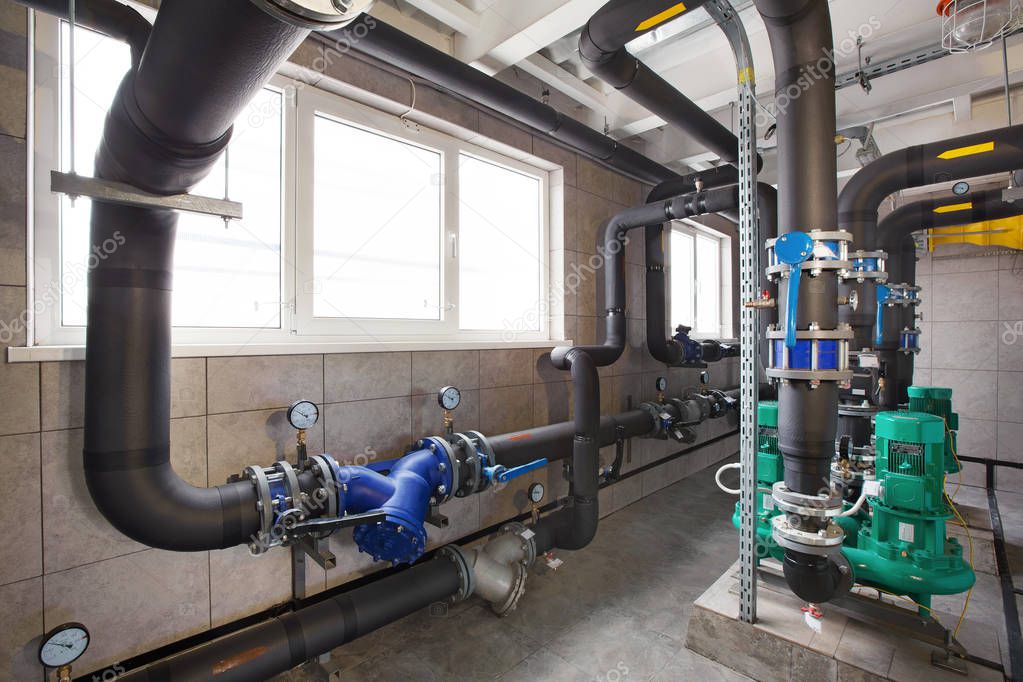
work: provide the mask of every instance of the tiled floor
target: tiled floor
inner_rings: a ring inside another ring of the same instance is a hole
[[[478,601],[418,614],[333,651],[329,662],[308,665],[279,677],[279,682],[390,680],[584,680],[604,682],[631,680],[738,680],[749,679],[684,647],[694,601],[733,565],[737,552],[736,534],[730,522],[734,499],[719,492],[713,482],[713,469],[705,470],[643,499],[602,520],[596,541],[584,551],[559,553],[565,564],[557,572],[530,576],[527,591],[516,612],[499,619]],[[993,658],[1007,651],[998,580],[981,572],[971,600],[968,619],[997,635],[997,646],[988,634],[981,653]],[[913,647],[897,642],[888,647],[876,642],[856,656],[883,656],[892,679],[944,679],[933,668],[910,661]],[[998,492],[1011,565],[1018,572],[1023,565],[1023,493]],[[956,499],[963,507],[987,508],[984,490],[963,487]],[[935,609],[958,615],[963,596],[935,598]],[[846,627],[863,631],[864,642],[880,634],[852,622]],[[980,512],[969,519],[979,526],[986,520]],[[1023,574],[1015,582],[1023,586]]]
[[[578,680],[612,682],[627,680],[742,680],[746,678],[685,648],[684,643],[693,601],[734,562],[737,551],[736,535],[730,521],[734,499],[718,491],[710,468],[643,499],[602,520],[596,540],[584,551],[559,553],[565,564],[555,572],[530,576],[525,596],[510,617],[498,618],[475,599],[447,610],[424,611],[335,650],[326,664],[311,664],[280,677],[280,682],[383,680]]]

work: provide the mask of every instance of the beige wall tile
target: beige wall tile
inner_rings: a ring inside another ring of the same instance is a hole
[[[49,628],[66,621],[79,621],[87,624],[93,634],[91,645],[85,655],[74,666],[81,673],[102,668],[208,629],[210,620],[209,570],[207,552],[185,553],[148,550],[45,576],[45,626]]]
[[[480,388],[486,388],[532,384],[533,380],[533,351],[529,349],[509,349],[505,350],[496,349],[480,351]]]
[[[174,358],[171,364],[171,418],[198,416],[206,414],[206,358]]]
[[[7,260],[11,260],[16,267],[11,270],[0,272],[0,284],[22,286],[26,284],[24,255],[26,247],[27,186],[26,145],[25,140],[0,134],[0,186],[4,187],[4,192],[0,196],[0,248],[10,251]],[[10,112],[0,111],[0,126],[12,125]],[[9,94],[3,100],[26,99],[14,97]],[[0,85],[3,85],[4,78],[0,76]],[[9,320],[5,310],[4,320]],[[21,261],[16,257],[21,253]],[[4,90],[7,94],[13,91]]]
[[[434,352],[416,352],[412,354],[412,395],[435,394],[442,386],[453,385],[464,391],[479,388],[480,364],[479,351],[436,351]]]
[[[412,421],[412,430],[411,435],[414,440],[433,435],[443,436],[445,429],[443,419],[443,410],[439,405],[435,395],[424,395],[411,397]],[[479,430],[480,400],[480,392],[476,390],[467,391],[462,390],[460,406],[453,412],[455,432],[463,432],[471,430]]]
[[[209,553],[211,623],[215,628],[290,600],[292,584],[291,571],[291,551],[284,548],[275,548],[264,554],[253,556],[245,545]]]
[[[487,435],[497,435],[527,429],[533,425],[532,386],[514,386],[480,390],[480,431]]]
[[[573,412],[571,401],[574,391],[573,385],[569,383],[548,383],[534,385],[533,396],[533,426],[540,426],[569,420]]]
[[[211,415],[208,419],[209,436],[208,441],[209,483],[213,485],[223,484],[229,476],[240,473],[246,466],[254,465],[269,466],[279,459],[285,458],[292,462],[296,462],[296,432],[287,421],[285,410],[264,410],[258,411]],[[324,418],[322,413],[319,422],[307,432],[307,450],[310,455],[321,454],[324,450],[323,440]]]
[[[471,495],[464,498],[455,498],[440,507],[440,513],[448,517],[450,525],[442,530],[427,523],[426,528],[428,540],[427,549],[433,549],[458,540],[475,532],[480,526],[480,495]]]
[[[478,129],[480,135],[490,139],[519,149],[528,153],[532,153],[532,137],[526,129],[515,126],[508,122],[486,113],[481,112],[479,116]]]
[[[411,442],[411,398],[403,397],[326,405],[324,411],[325,449],[341,462],[349,462],[358,457],[367,457],[379,459],[390,459],[404,454]]]
[[[330,550],[337,556],[337,566],[326,573],[325,580],[326,590],[390,566],[384,562],[374,562],[372,557],[360,551],[352,538],[354,530],[346,529],[336,533],[329,538]]]
[[[286,407],[300,399],[308,399],[321,403],[323,399],[323,355],[296,355],[292,356],[273,356],[222,358],[211,358],[207,359],[208,383],[208,410],[210,414]]]
[[[4,349],[8,346],[25,346],[27,339],[27,330],[28,310],[27,289],[23,286],[0,286],[0,344]],[[24,221],[22,221],[22,231],[24,228]],[[1,141],[4,136],[0,136]]]
[[[4,606],[3,616],[4,624],[0,631],[0,679],[14,681],[43,680],[43,672],[38,660],[38,649],[44,629],[43,618],[43,578],[34,578],[24,581],[0,586],[0,601]]]
[[[550,349],[533,349],[533,383],[564,382],[570,381],[570,373],[557,368],[551,363],[550,356]]]
[[[324,356],[325,392],[324,402],[331,403],[403,396],[411,394],[411,353],[404,352],[386,353],[333,354]]]
[[[533,136],[532,153],[538,157],[561,166],[564,172],[564,184],[573,187],[577,184],[577,156],[575,152],[564,148],[549,139],[538,136]]]
[[[546,484],[547,478],[545,469],[540,469],[515,479],[502,486],[493,487],[477,495],[480,499],[480,528],[486,528],[514,517],[529,510],[530,506],[527,494],[528,488],[535,482],[542,482]]]
[[[84,362],[48,362],[40,364],[41,416],[41,425],[43,430],[53,430],[83,427],[85,375]]]
[[[0,437],[0,465],[11,485],[6,496],[5,502],[0,508],[0,524],[5,530],[5,541],[4,559],[0,563],[0,585],[38,576],[42,573],[41,498],[40,481],[40,434]]]
[[[175,471],[180,477],[192,485],[202,487],[208,487],[207,456],[207,417],[190,417],[188,418],[174,419],[170,420],[171,461]],[[214,486],[224,481],[213,481]]]
[[[583,157],[578,157],[578,187],[594,195],[608,198],[613,197],[615,181],[615,173],[591,160]]]

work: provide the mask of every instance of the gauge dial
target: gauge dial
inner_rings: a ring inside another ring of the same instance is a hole
[[[454,410],[460,405],[461,395],[459,389],[453,386],[445,386],[438,393],[438,401],[441,407],[446,410]]]
[[[545,489],[542,483],[537,482],[531,485],[528,490],[528,495],[531,502],[537,504],[543,500],[545,493]]]
[[[38,652],[39,661],[45,666],[52,668],[58,668],[68,665],[79,658],[86,650],[90,641],[90,636],[85,626],[79,623],[69,622],[55,628],[44,636]]]
[[[700,384],[706,385],[710,383],[710,373],[706,371],[700,372]]]
[[[655,385],[657,392],[662,392],[666,390],[667,386],[667,381],[665,377],[657,377]]]
[[[952,190],[954,194],[958,196],[962,196],[966,194],[970,191],[970,184],[965,181],[961,181],[954,184]]]
[[[287,413],[287,418],[290,424],[296,429],[303,430],[311,428],[318,421],[319,413],[319,408],[313,402],[306,400],[300,400],[290,406]]]

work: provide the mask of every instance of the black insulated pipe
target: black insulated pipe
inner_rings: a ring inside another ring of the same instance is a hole
[[[565,359],[569,351],[576,348],[583,350],[592,357],[597,366],[612,365],[622,355],[626,342],[626,319],[625,252],[628,231],[654,223],[659,224],[670,220],[726,210],[738,204],[738,190],[736,186],[722,187],[628,209],[614,216],[605,228],[602,252],[605,262],[605,302],[607,307],[605,321],[606,334],[604,344],[570,347],[557,347],[551,353],[552,364],[561,369],[569,369]]]
[[[137,68],[147,43],[152,28],[150,23],[136,10],[116,0],[79,0],[75,5],[75,15],[74,19],[76,24],[128,44],[130,48],[133,68]],[[69,2],[65,0],[13,0],[20,5],[55,16],[66,21],[69,17]]]
[[[834,148],[836,112],[832,30],[827,0],[756,0],[755,4],[767,27],[775,68],[775,94],[777,109],[779,211],[778,222],[781,236],[791,231],[834,230],[837,216],[837,161]],[[834,381],[791,380],[783,381],[779,388],[779,447],[783,454],[785,483],[793,492],[814,495],[828,485],[837,429],[838,384]],[[827,601],[843,584],[839,566],[825,557],[787,550],[784,569],[789,587],[801,598],[815,602]],[[801,331],[814,324],[824,331],[838,328],[837,274],[826,270],[816,277],[802,277],[796,323]],[[786,304],[779,292],[778,308]]]
[[[611,0],[599,9],[584,26],[579,41],[579,51],[583,64],[595,75],[674,127],[686,133],[705,148],[713,152],[728,164],[736,165],[738,157],[738,139],[733,133],[625,49],[627,42],[673,19],[702,5],[703,1],[679,3],[674,0]]]
[[[856,173],[843,189],[838,199],[838,227],[852,233],[854,248],[868,250],[878,248],[878,208],[886,197],[903,189],[1002,172],[1011,172],[1023,166],[1023,124],[910,147],[886,154]],[[852,348],[872,348],[874,319],[876,308],[876,290],[872,284],[861,284],[851,281],[843,285],[843,295],[855,290],[859,299],[858,311],[842,309],[841,320],[850,324],[856,334]]]
[[[647,183],[657,183],[678,176],[675,172],[622,144],[598,132],[519,91],[369,15],[363,15],[347,28],[315,33],[326,49],[336,49],[340,55],[350,50],[428,81],[461,98],[467,99],[513,119],[625,174]]]
[[[269,679],[348,642],[459,593],[462,582],[459,565],[441,556],[364,586],[186,651],[142,669],[117,677],[134,682],[188,682],[213,679],[225,682],[244,682]]]
[[[664,236],[664,223],[648,224],[645,230],[646,293],[646,318],[648,350],[657,361],[673,366],[681,365],[684,353],[679,343],[669,336],[666,327],[667,307]],[[777,235],[777,190],[764,183],[758,183],[758,209],[761,235],[768,239]],[[739,194],[736,186],[727,197],[734,200],[734,204],[728,207],[717,205],[717,213],[728,216],[738,209]],[[652,202],[661,199],[662,188],[673,186],[673,180],[651,190],[648,201]],[[683,203],[698,209],[707,209],[707,202],[693,199]],[[769,311],[761,314],[763,332],[775,316]],[[771,286],[765,275],[761,274],[761,289],[768,290]],[[710,211],[706,211],[677,217],[697,217]]]
[[[879,248],[889,253],[890,282],[914,285],[916,281],[916,243],[911,235],[916,231],[934,228],[961,226],[985,221],[998,220],[1023,215],[1023,202],[1005,202],[1002,197],[1003,189],[974,192],[967,196],[950,196],[920,201],[900,207],[881,220],[877,227]],[[883,407],[892,409],[908,401],[908,388],[913,382],[914,355],[899,352],[900,333],[903,328],[913,329],[916,325],[916,310],[912,307],[897,306],[884,309],[883,338],[879,354],[888,367],[895,365],[897,381],[889,380],[878,403]],[[958,206],[968,204],[969,208],[958,210],[940,210],[952,206]]]
[[[96,505],[112,525],[132,539],[159,549],[197,551],[228,547],[249,541],[261,528],[254,487],[247,481],[210,488],[194,487],[182,480],[171,468],[169,447],[171,352],[171,289],[176,212],[93,202],[90,245],[117,244],[117,248],[90,272],[86,356],[84,464],[87,485]],[[233,120],[309,32],[277,21],[246,0],[164,0],[138,70],[126,75],[111,106],[96,159],[96,177],[128,183],[157,194],[186,193],[208,173],[229,141]]]

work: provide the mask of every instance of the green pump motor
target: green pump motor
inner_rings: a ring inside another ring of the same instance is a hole
[[[909,400],[909,411],[928,413],[939,417],[944,420],[947,427],[944,440],[945,444],[944,456],[945,460],[945,471],[949,473],[955,473],[961,470],[955,454],[957,447],[957,432],[959,424],[959,415],[952,410],[952,389],[940,387],[912,386],[907,389]]]

